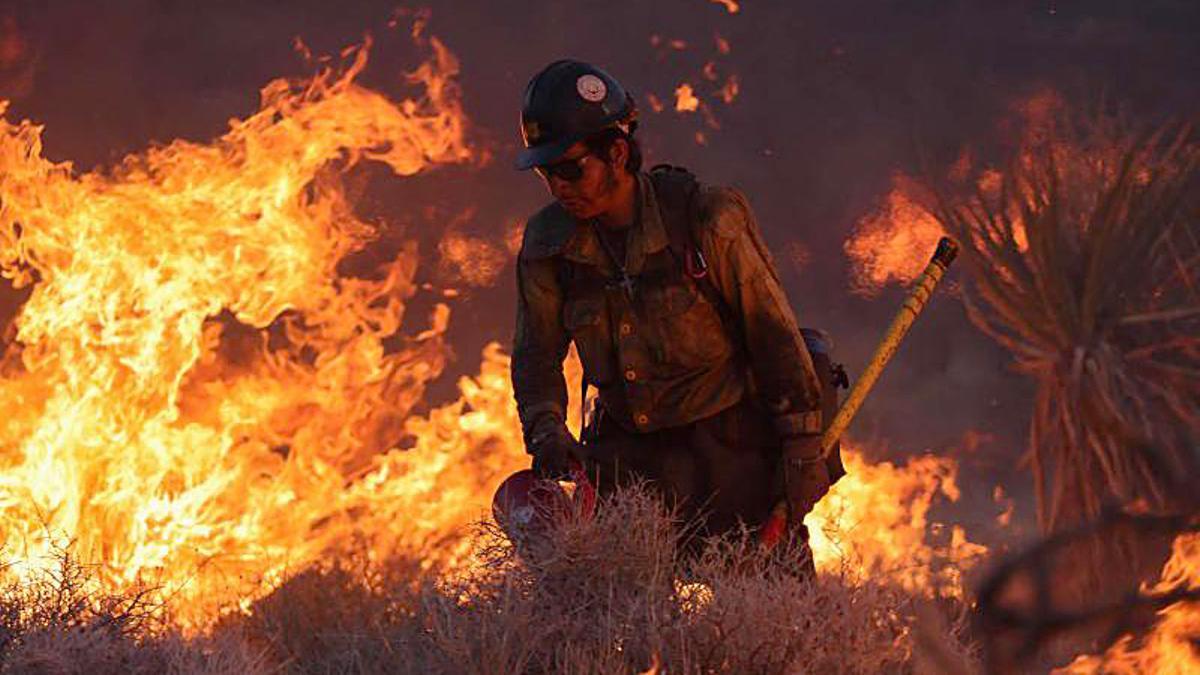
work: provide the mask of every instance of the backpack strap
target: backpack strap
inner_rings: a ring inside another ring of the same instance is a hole
[[[708,263],[695,239],[694,231],[697,202],[700,185],[694,174],[684,168],[667,164],[658,164],[649,171],[668,238],[668,249],[684,273],[717,311],[726,334],[743,355],[747,352],[740,322],[735,313],[710,276]]]

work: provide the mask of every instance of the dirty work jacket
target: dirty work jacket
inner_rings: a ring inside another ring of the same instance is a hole
[[[693,237],[708,266],[709,275],[741,331],[742,348],[730,339],[718,310],[685,272],[670,242],[651,176],[641,172],[637,177],[639,206],[636,220],[626,236],[626,271],[634,284],[618,284],[619,272],[600,242],[594,223],[577,222],[556,203],[544,208],[527,221],[517,264],[518,298],[512,365],[513,387],[527,444],[549,426],[564,424],[567,395],[561,364],[572,339],[583,363],[585,381],[599,388],[600,402],[622,427],[637,433],[681,426],[717,413],[742,400],[750,386],[772,415],[780,433],[820,432],[820,386],[798,325],[757,231],[757,224],[743,196],[732,188],[702,187],[693,208]]]

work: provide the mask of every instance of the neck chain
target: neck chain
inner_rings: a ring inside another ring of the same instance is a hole
[[[607,256],[617,272],[615,279],[610,282],[610,286],[620,288],[631,303],[633,299],[635,280],[628,274],[625,260],[619,260],[605,235],[601,230],[602,226],[594,218],[591,223],[594,232]],[[625,258],[628,259],[628,244],[625,251]],[[630,230],[626,230],[625,234],[628,243],[628,234]]]

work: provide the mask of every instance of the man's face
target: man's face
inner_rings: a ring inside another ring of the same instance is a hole
[[[585,220],[612,210],[615,201],[617,180],[614,158],[601,158],[591,153],[585,144],[581,142],[570,147],[559,160],[545,167],[538,167],[538,172],[546,182],[549,190],[555,199],[576,219]]]

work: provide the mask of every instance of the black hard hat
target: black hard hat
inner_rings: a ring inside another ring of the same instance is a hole
[[[590,64],[573,60],[560,60],[550,64],[535,76],[526,88],[521,118],[522,132],[525,148],[517,157],[516,168],[523,170],[553,162],[574,144],[595,133],[614,127],[632,134],[636,117],[636,107],[633,99],[617,81],[604,71]]]

